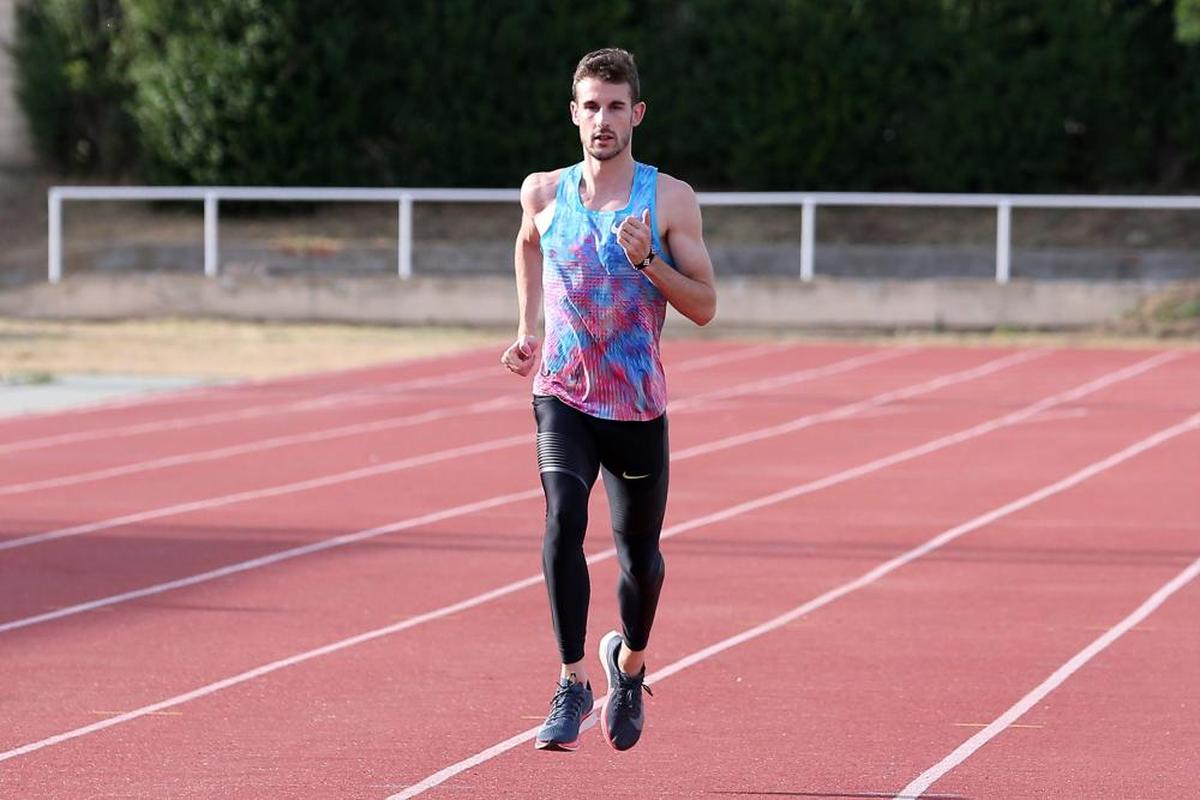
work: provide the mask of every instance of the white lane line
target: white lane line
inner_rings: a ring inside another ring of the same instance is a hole
[[[179,466],[185,466],[285,447],[326,441],[424,424],[447,418],[459,418],[469,415],[516,407],[528,401],[526,395],[512,395],[480,402],[376,421],[340,426],[299,434],[271,437],[208,450],[187,452],[149,460],[35,481],[0,486],[0,497],[64,487]]]
[[[785,387],[816,378],[828,377],[914,353],[917,348],[901,347],[886,350],[870,352],[821,366],[800,371],[716,390],[686,398],[670,404],[671,413],[705,407],[708,403],[737,396],[760,393]]]
[[[946,531],[892,559],[877,566],[854,580],[837,587],[768,621],[706,647],[646,676],[647,683],[659,682],[728,650],[781,628],[847,595],[871,585],[892,572],[968,533],[1068,489],[1168,440],[1197,428],[1200,418],[1199,413],[1181,423],[1156,433],[1058,481]],[[533,738],[539,727],[533,727],[439,771],[397,793],[389,796],[387,800],[408,800]],[[896,798],[910,798],[906,790]],[[603,697],[594,704],[598,709],[603,702]]]
[[[772,438],[820,423],[847,418],[892,402],[928,393],[955,384],[976,379],[1048,354],[1048,350],[1020,351],[1009,356],[993,360],[973,368],[943,376],[911,386],[882,393],[867,399],[796,419],[787,423],[731,436],[718,441],[700,445],[672,454],[672,458],[686,457],[695,453],[709,453],[732,447]]]
[[[1144,620],[1174,594],[1195,579],[1200,572],[1199,558],[1170,581],[1162,586],[1135,610],[1054,671],[1051,675],[983,729],[965,741],[942,760],[925,771],[896,795],[896,800],[907,800],[920,797],[931,786],[1006,729],[1077,671],[1140,622]]]
[[[1057,393],[1025,407],[952,434],[946,435],[922,444],[780,493],[782,499],[787,499],[923,455],[1026,420],[1054,406],[1080,399],[1085,396],[1148,371],[1180,357],[1177,352],[1166,352],[1105,375],[1069,390]],[[753,432],[691,448],[672,458],[689,455],[694,451],[709,453],[743,443],[743,439],[767,438]],[[779,435],[797,427],[805,427],[803,419],[771,429],[773,435]],[[841,418],[840,408],[812,417]],[[871,407],[871,401],[864,401],[855,405]],[[763,499],[775,502],[773,495]]]
[[[741,347],[736,349],[704,356],[700,356],[679,362],[671,361],[665,365],[669,375],[681,371],[692,371],[728,363],[757,357],[761,355],[785,352],[794,349],[794,345],[773,343],[768,343]]]
[[[101,531],[125,525],[243,502],[313,489],[415,467],[519,444],[532,439],[532,435],[496,439],[470,446],[453,448],[419,456],[296,482],[147,510],[99,521],[38,533],[0,542],[0,551]],[[870,362],[860,356],[820,367],[803,369],[789,375],[796,381],[822,377],[834,370],[843,371],[838,366],[850,361],[860,366]],[[913,352],[905,350],[900,356]],[[874,360],[881,360],[883,354]]]
[[[462,457],[481,454],[530,442],[533,438],[527,434],[490,440],[471,445],[447,449],[394,461],[267,488],[245,491],[143,511],[0,542],[0,551],[16,548],[196,511],[207,510],[243,502],[285,495],[367,478]]]
[[[174,431],[211,424],[240,421],[293,412],[319,409],[343,403],[385,402],[396,398],[372,396],[382,392],[426,388],[438,388],[447,384],[461,382],[495,374],[494,367],[469,369],[441,376],[412,379],[371,387],[360,387],[301,400],[247,407],[232,411],[212,412],[198,415],[177,417],[147,422],[46,436],[0,444],[0,455],[77,443],[166,431]]]
[[[359,387],[286,403],[265,404],[228,412],[216,412],[164,420],[46,436],[0,444],[0,455],[96,440],[195,427],[209,424],[258,418],[274,414],[317,409],[340,403],[361,405],[392,400],[386,393],[405,389],[436,388],[443,385],[497,374],[499,365],[489,365],[436,376],[408,379],[375,386]],[[767,344],[737,349],[709,356],[700,357],[672,366],[672,371],[688,371],[694,368],[703,368],[790,348],[786,346]],[[243,382],[230,387],[217,387],[180,393],[180,399],[205,398],[227,388],[236,389],[248,386],[288,386],[302,379],[264,379]],[[379,369],[378,365],[326,373],[331,376],[371,369]],[[435,360],[441,356],[403,362],[403,366]],[[237,399],[233,391],[219,395],[217,399]]]
[[[184,466],[279,448],[383,431],[472,414],[517,407],[529,401],[526,393],[405,416],[335,427],[311,432],[272,437],[209,450],[187,452],[149,460],[28,482],[0,485],[0,497],[75,485],[179,466]],[[752,384],[731,387],[680,401],[684,405],[713,396],[727,396],[757,392],[768,386],[782,386],[848,371],[870,364],[892,359],[915,352],[911,347],[875,352],[815,368],[810,368]],[[707,356],[677,365],[678,372],[710,367],[719,362],[715,356]],[[745,351],[721,354],[721,362],[732,360],[734,356],[746,357]],[[756,353],[768,348],[749,348]]]
[[[189,576],[62,608],[53,611],[0,624],[0,633],[27,627],[77,614],[187,587],[311,554],[364,541],[386,535],[539,497],[543,491],[539,488],[494,497],[445,509],[372,528],[284,550]]]
[[[536,574],[445,607],[312,650],[270,663],[174,697],[126,713],[116,717],[56,735],[0,754],[2,761],[92,733],[208,695],[286,667],[322,656],[490,602],[526,588],[543,583],[542,575]],[[664,539],[751,510],[782,501],[793,495],[786,493],[779,493],[674,526],[663,532]],[[590,564],[615,556],[615,548],[588,558]],[[847,480],[865,473],[861,467],[841,473]],[[940,437],[947,447],[961,440],[954,437]],[[541,490],[531,490],[525,496],[536,497]],[[532,736],[535,728],[518,736]],[[879,459],[872,463],[883,465],[886,459]],[[815,491],[819,482],[807,484]],[[922,448],[910,448],[909,452],[916,452]]]
[[[6,632],[145,597],[156,595],[297,557],[354,543],[426,524],[540,496],[542,490],[537,489],[467,504],[306,545],[185,577],[65,607],[0,624],[0,633]],[[857,477],[898,462],[880,460],[789,490],[795,496]],[[708,445],[692,448],[682,454],[672,456],[672,461],[676,462],[730,447],[725,440],[717,440]],[[662,533],[664,539],[697,526],[695,521],[672,526]],[[925,387],[924,392],[944,387],[950,375],[909,388]],[[979,367],[956,373],[958,382],[980,376]],[[609,549],[591,557],[588,561],[603,560],[615,554],[615,550]],[[987,366],[1002,363],[1010,367],[1015,363],[1010,356],[982,365]],[[705,516],[698,524],[708,524],[717,518]],[[968,436],[951,439],[943,446],[965,440]],[[744,505],[733,507],[740,513],[751,508]],[[993,428],[981,429],[970,435],[978,435]],[[1045,400],[1029,408],[1041,407]],[[916,392],[906,392],[905,397]]]
[[[409,367],[444,359],[469,357],[479,353],[489,352],[493,347],[476,346],[464,349],[391,360],[386,362],[327,370],[309,371],[290,375],[225,381],[216,379],[212,385],[191,387],[145,395],[112,399],[79,407],[27,413],[18,418],[0,420],[0,428],[9,423],[19,426],[24,421],[51,416],[61,420],[71,417],[141,406],[193,401],[211,396],[228,399],[233,399],[238,391],[248,388],[284,388],[375,370]]]

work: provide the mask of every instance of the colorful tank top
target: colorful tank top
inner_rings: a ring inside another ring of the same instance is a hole
[[[656,200],[657,169],[638,162],[627,207],[613,211],[594,211],[584,208],[579,193],[582,163],[563,170],[557,187],[555,211],[548,228],[542,237],[545,332],[541,367],[532,387],[535,394],[552,396],[583,412],[603,419],[641,421],[656,419],[666,411],[666,383],[658,346],[666,309],[666,299],[647,277],[633,268],[616,238],[615,228],[628,216],[640,217],[649,208],[655,253],[669,265],[674,266],[658,235]]]

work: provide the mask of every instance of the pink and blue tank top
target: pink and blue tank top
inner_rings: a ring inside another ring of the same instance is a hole
[[[660,357],[659,341],[666,310],[666,299],[647,277],[633,268],[618,241],[615,229],[627,216],[641,217],[643,210],[650,209],[654,251],[669,265],[674,266],[658,235],[656,200],[657,168],[638,162],[627,207],[613,211],[592,211],[584,207],[579,194],[582,163],[563,170],[557,188],[554,216],[542,237],[545,332],[541,367],[534,381],[533,394],[553,396],[584,413],[604,419],[636,421],[654,420],[665,412],[667,403],[665,377]]]

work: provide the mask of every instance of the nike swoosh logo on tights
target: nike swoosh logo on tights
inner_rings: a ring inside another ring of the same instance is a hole
[[[649,474],[639,475],[631,475],[626,472],[622,472],[622,478],[629,480],[636,480],[643,479],[649,477]]]

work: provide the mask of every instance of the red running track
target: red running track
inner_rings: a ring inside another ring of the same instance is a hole
[[[674,464],[665,545],[669,577],[652,646],[648,734],[634,751],[617,755],[593,731],[575,755],[534,752],[528,732],[542,717],[557,668],[538,568],[541,505],[532,453],[532,419],[520,383],[500,373],[490,351],[284,381],[229,386],[155,401],[0,422],[0,667],[3,671],[0,797],[898,797],[1185,797],[1200,780],[1196,715],[1200,593],[1188,572],[1198,559],[1200,352],[923,348],[693,343],[668,343]],[[615,623],[614,571],[598,496],[588,545],[593,561],[592,641]]]

